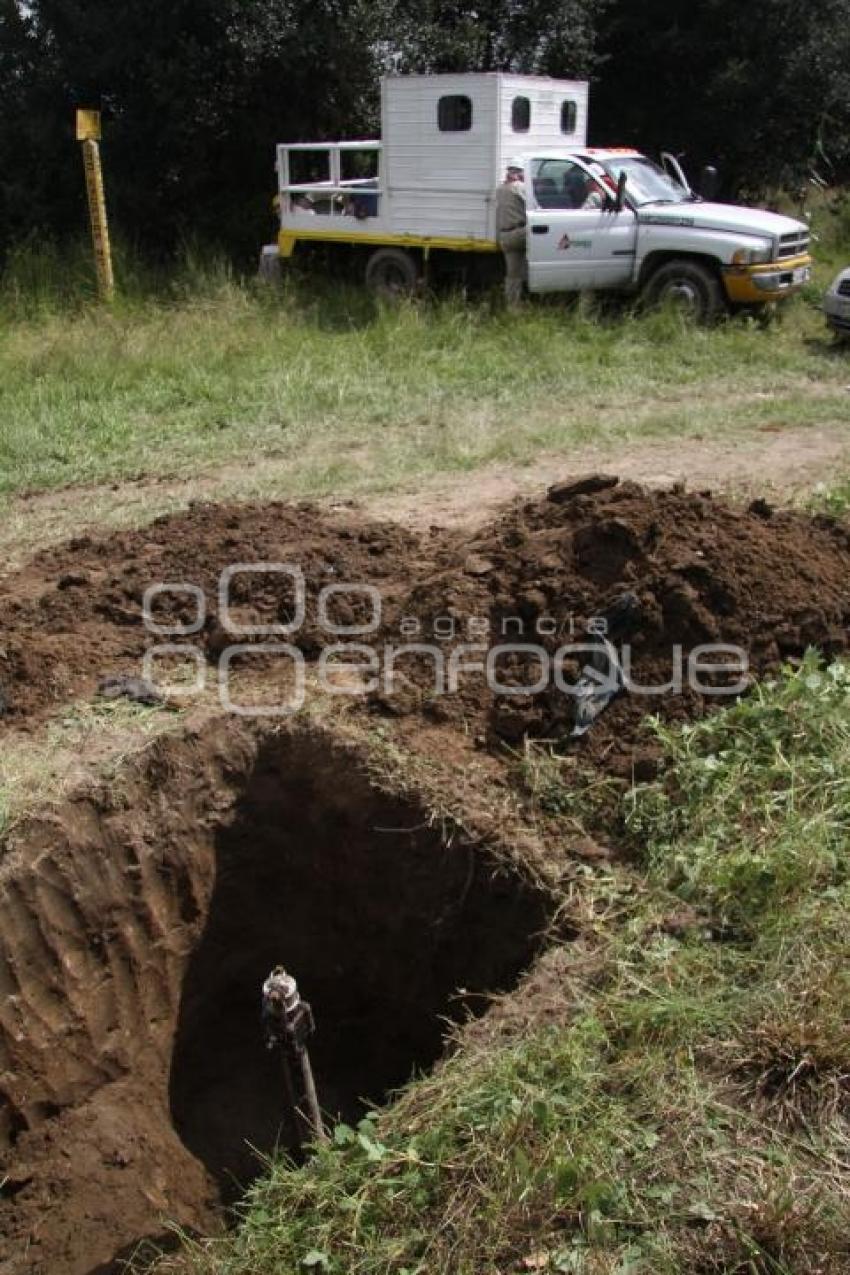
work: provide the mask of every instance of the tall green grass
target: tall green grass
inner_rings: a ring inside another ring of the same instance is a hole
[[[99,305],[91,243],[86,239],[69,240],[61,244],[35,235],[9,247],[0,270],[0,315],[8,324],[82,314]],[[112,236],[112,251],[116,285],[115,299],[109,308],[112,314],[139,315],[139,307],[149,303],[172,304],[186,298],[206,295],[228,282],[236,282],[240,274],[218,249],[198,242],[185,241],[176,256],[159,260],[144,254],[119,234]]]
[[[641,437],[739,432],[765,424],[802,424],[836,420],[844,415],[846,370],[831,352],[819,315],[799,301],[775,331],[735,322],[712,331],[696,330],[675,314],[602,314],[552,297],[509,316],[493,298],[436,297],[390,309],[379,307],[361,288],[295,274],[278,290],[235,275],[226,262],[192,252],[168,276],[146,272],[129,255],[119,264],[120,294],[111,308],[93,302],[82,250],[69,256],[31,246],[12,255],[4,274],[0,317],[0,494],[161,474],[185,477],[227,462],[274,458],[287,496],[388,488],[433,473],[472,470],[491,461],[529,462],[541,451],[592,443],[615,449]]]
[[[850,190],[828,192],[816,201],[811,218],[811,222],[814,239],[814,253],[823,271],[837,270],[850,264]]]

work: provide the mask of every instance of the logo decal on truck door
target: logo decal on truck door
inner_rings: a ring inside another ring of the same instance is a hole
[[[592,239],[571,239],[569,235],[565,233],[559,241],[557,246],[559,250],[568,250],[572,247],[577,248],[585,248],[590,249],[592,246]]]

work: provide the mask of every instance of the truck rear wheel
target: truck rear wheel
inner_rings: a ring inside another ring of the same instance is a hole
[[[366,286],[377,295],[386,299],[393,300],[413,293],[416,289],[419,279],[419,272],[416,262],[410,253],[402,249],[382,248],[374,252],[370,257],[366,266],[365,277]]]
[[[653,307],[669,303],[676,305],[698,322],[707,324],[716,320],[726,307],[720,281],[709,268],[696,261],[682,259],[669,261],[659,267],[650,277],[644,286],[642,295],[645,302]]]

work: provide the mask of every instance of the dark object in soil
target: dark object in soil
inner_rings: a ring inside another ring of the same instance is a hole
[[[757,498],[751,502],[748,508],[748,512],[766,520],[772,518],[775,512],[775,508],[768,502],[762,498]]]
[[[2,687],[0,687],[0,717],[6,715],[9,711],[10,706],[8,696]]]
[[[104,540],[82,538],[39,554],[26,569],[0,583],[0,607],[4,619],[2,677],[11,705],[0,727],[34,721],[60,704],[94,694],[98,675],[140,660],[151,641],[142,619],[143,599],[151,584],[189,581],[204,595],[205,607],[181,588],[158,594],[154,617],[161,632],[180,632],[208,657],[208,677],[214,678],[231,636],[218,612],[221,573],[233,563],[293,563],[302,571],[306,598],[303,621],[288,639],[309,662],[346,632],[366,632],[374,607],[361,586],[372,586],[380,595],[380,640],[398,645],[402,618],[422,621],[421,637],[446,665],[462,642],[479,642],[466,628],[473,620],[491,648],[507,641],[542,648],[550,658],[608,606],[613,593],[637,597],[641,615],[629,632],[631,683],[657,689],[618,697],[585,740],[584,751],[611,765],[611,752],[631,753],[645,717],[658,712],[668,720],[692,718],[723,702],[715,690],[723,675],[710,673],[711,694],[692,687],[687,664],[699,645],[720,644],[742,650],[755,677],[815,645],[829,658],[847,650],[850,634],[850,530],[839,521],[792,512],[735,508],[702,492],[652,491],[599,474],[555,486],[561,496],[512,507],[475,533],[436,532],[423,536],[347,514],[344,520],[308,506],[201,506]],[[479,676],[463,678],[458,692],[435,691],[434,660],[405,653],[395,670],[406,679],[390,697],[381,678],[373,707],[394,713],[414,730],[418,718],[513,746],[529,735],[563,740],[573,724],[572,700],[552,682],[538,695],[517,695],[512,688],[537,680],[540,662],[519,652],[504,670],[511,693],[503,694]],[[238,625],[280,626],[294,615],[293,581],[285,575],[243,572],[233,579],[228,606]],[[337,590],[329,607],[336,634],[323,621],[319,599],[328,586]],[[456,636],[432,641],[437,616],[457,624]],[[685,669],[680,688],[668,690],[680,655]],[[577,680],[585,657],[580,655],[564,680]],[[55,582],[70,575],[86,585],[61,588]]]
[[[603,609],[598,618],[605,627],[601,631],[611,640],[620,640],[633,634],[639,626],[642,618],[642,609],[640,600],[634,592],[627,591],[617,597]]]
[[[587,635],[587,640],[596,644],[596,649],[587,661],[581,676],[573,688],[576,701],[576,709],[570,734],[570,739],[580,739],[614,700],[626,690],[626,679],[616,651],[611,643],[629,638],[640,624],[642,612],[640,600],[635,593],[621,593],[595,618],[594,631]]]
[[[281,1113],[288,1123],[294,1147],[303,1149],[308,1142],[326,1140],[320,1107],[306,1042],[315,1032],[316,1026],[311,1007],[299,994],[296,979],[280,965],[274,967],[262,985],[261,1019],[266,1048],[277,1052],[281,1062],[286,1097],[285,1110]]]
[[[160,706],[166,703],[165,698],[149,680],[125,675],[111,675],[98,679],[98,698],[110,700],[122,698],[147,706]]]
[[[582,675],[573,688],[575,699],[575,714],[569,738],[576,740],[585,734],[604,710],[626,689],[623,671],[611,642],[599,640],[597,649],[589,660]]]
[[[612,645],[612,641],[623,641],[634,633],[641,621],[642,610],[639,598],[633,592],[625,592],[614,599],[596,619],[599,635],[589,634],[589,640],[597,645],[573,689],[576,701],[575,712],[570,738],[575,739],[582,737],[606,708],[627,689],[624,674],[616,651]]]
[[[578,479],[552,485],[547,492],[547,500],[559,504],[565,503],[580,495],[590,495],[616,486],[620,481],[618,476],[599,474],[592,474]]]

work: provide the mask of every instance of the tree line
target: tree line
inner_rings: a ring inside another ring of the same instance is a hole
[[[101,108],[110,213],[124,235],[148,252],[167,253],[186,235],[249,254],[269,232],[275,142],[369,135],[378,129],[379,76],[385,71],[509,70],[591,80],[591,142],[674,150],[693,173],[707,161],[718,165],[727,195],[796,186],[814,170],[832,184],[846,180],[850,167],[850,0],[567,0],[481,0],[447,4],[434,0],[134,0],[0,0],[0,251],[27,237],[78,235],[85,224],[84,194],[73,132],[75,106]]]

